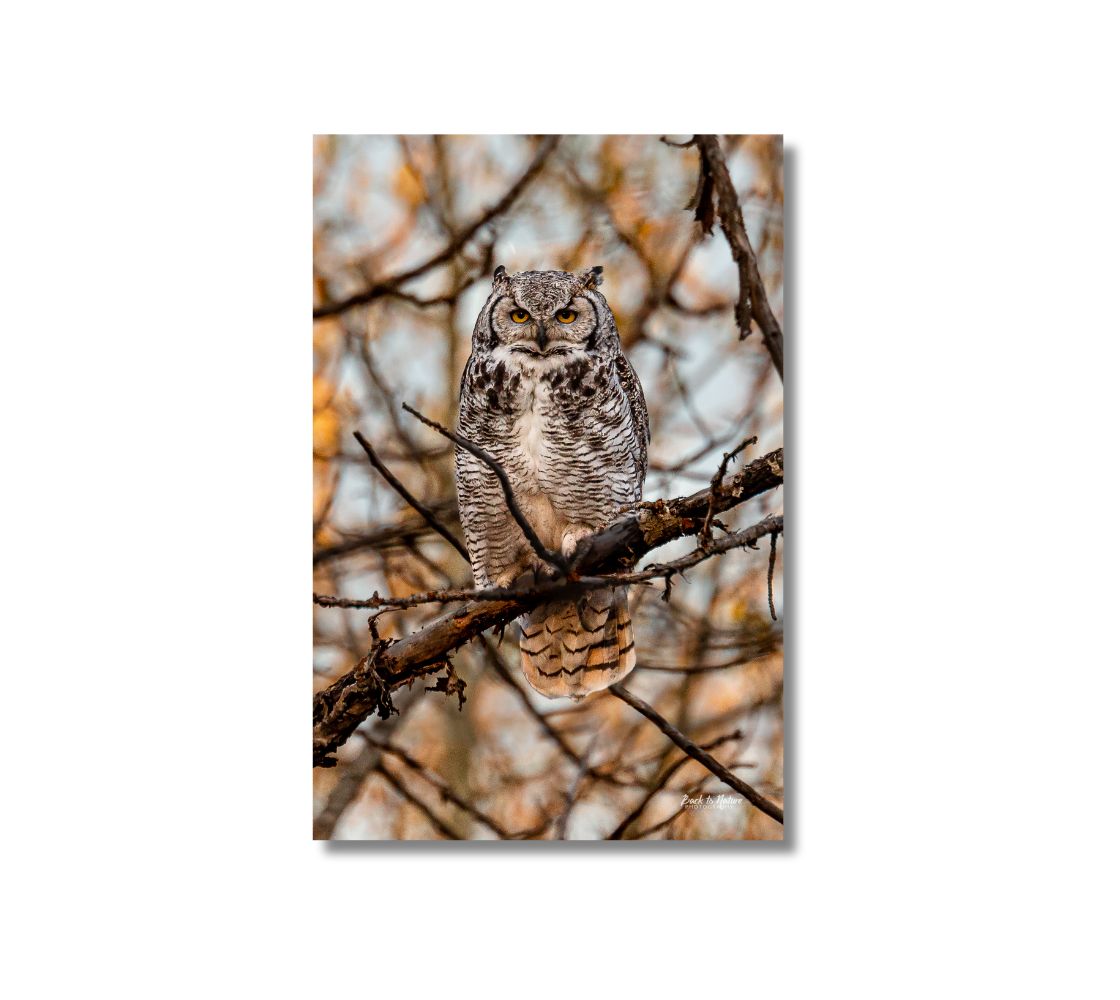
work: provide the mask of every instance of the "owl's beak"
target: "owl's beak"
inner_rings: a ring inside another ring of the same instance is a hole
[[[542,352],[544,352],[548,339],[543,323],[537,326],[537,331],[536,342]]]

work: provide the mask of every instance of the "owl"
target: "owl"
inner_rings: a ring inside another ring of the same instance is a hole
[[[623,354],[612,311],[599,289],[603,269],[597,266],[579,273],[540,271],[510,273],[498,266],[488,298],[474,325],[471,354],[462,373],[458,432],[492,456],[508,474],[518,505],[545,547],[570,557],[581,539],[607,525],[624,505],[640,502],[647,466],[649,421],[641,384]],[[628,675],[637,661],[625,587],[605,587],[541,605],[521,617],[521,666],[530,686],[547,697],[580,699]],[[485,463],[460,447],[456,454],[456,479],[459,509],[476,587],[508,586],[524,573],[544,569],[508,509],[498,480]]]

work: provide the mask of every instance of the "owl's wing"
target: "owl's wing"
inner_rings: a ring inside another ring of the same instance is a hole
[[[642,387],[636,374],[625,356],[619,352],[616,363],[616,368],[619,380],[630,407],[634,430],[639,448],[640,462],[640,481],[644,482],[648,467],[648,447],[650,439],[650,430],[648,413]]]
[[[497,577],[512,564],[514,554],[510,531],[506,522],[509,516],[498,480],[484,463],[466,450],[456,447],[455,456],[457,498],[460,518],[471,560],[473,578],[476,587],[490,586]],[[497,450],[491,440],[493,416],[476,390],[476,377],[485,374],[486,361],[471,354],[461,379],[458,431],[465,437],[493,454]]]

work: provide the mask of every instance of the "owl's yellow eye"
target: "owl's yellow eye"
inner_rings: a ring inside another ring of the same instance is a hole
[[[556,319],[561,323],[566,324],[572,323],[576,317],[576,313],[570,309],[564,309],[559,311],[555,315]]]
[[[529,320],[529,314],[523,310],[515,310],[510,314],[510,318],[517,324],[523,324]]]

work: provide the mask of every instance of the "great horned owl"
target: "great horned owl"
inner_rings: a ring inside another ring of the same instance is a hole
[[[624,505],[639,502],[647,467],[649,423],[642,387],[623,353],[611,309],[598,289],[603,269],[597,266],[577,274],[559,271],[508,273],[500,266],[495,272],[492,290],[474,326],[471,354],[462,377],[458,431],[491,455],[507,471],[518,505],[546,548],[569,556],[582,538],[606,525]],[[625,587],[590,590],[578,598],[544,603],[522,617],[521,660],[524,674],[534,689],[549,697],[581,698],[621,679],[635,667],[636,655]],[[525,571],[541,568],[523,533],[509,512],[496,477],[484,463],[460,447],[455,457],[458,500],[476,587],[507,586]]]

